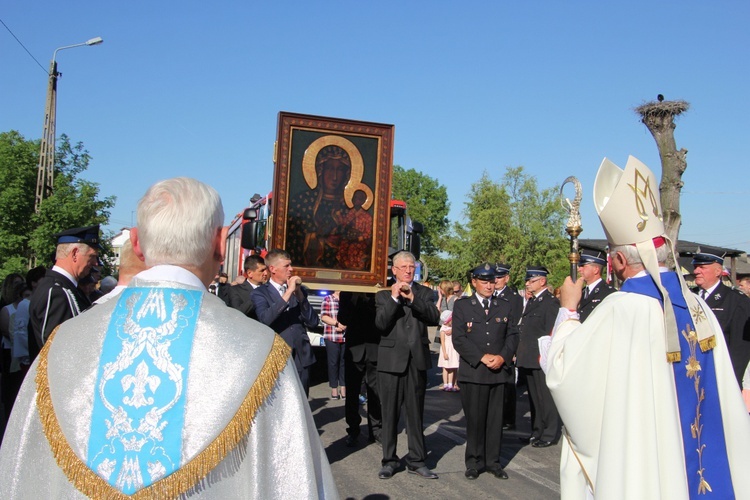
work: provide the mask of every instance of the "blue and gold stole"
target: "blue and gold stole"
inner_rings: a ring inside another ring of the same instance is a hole
[[[130,495],[173,473],[181,466],[182,438],[189,364],[196,324],[203,297],[202,291],[172,288],[126,288],[118,299],[104,340],[98,369],[88,446],[87,465],[117,490]]]
[[[669,294],[680,330],[681,361],[673,363],[674,375],[680,419],[690,498],[734,498],[733,488],[728,461],[716,375],[713,350],[702,351],[699,346],[693,320],[682,293],[678,276],[673,271],[660,274],[662,284]],[[651,276],[627,279],[620,291],[641,294],[659,300],[663,307],[662,297]],[[707,321],[704,315],[696,320]]]

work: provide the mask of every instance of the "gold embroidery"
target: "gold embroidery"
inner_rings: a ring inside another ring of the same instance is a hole
[[[696,415],[690,427],[692,437],[697,440],[698,444],[696,451],[698,454],[698,462],[699,468],[697,472],[700,478],[698,489],[698,494],[704,494],[712,491],[710,485],[704,477],[705,470],[702,465],[702,454],[706,445],[701,443],[702,425],[700,420],[701,416],[700,408],[702,403],[705,398],[705,389],[700,385],[701,379],[699,374],[701,367],[696,355],[696,351],[698,346],[698,337],[696,331],[688,324],[682,334],[689,344],[690,354],[686,363],[686,376],[694,380],[694,385],[698,401],[696,408]]]
[[[696,304],[695,308],[691,308],[691,315],[695,324],[699,323],[703,321],[707,320],[705,312],[700,305],[701,304]]]
[[[259,374],[236,413],[225,429],[202,451],[172,474],[129,496],[114,488],[87,466],[73,451],[66,439],[55,414],[50,392],[47,370],[47,356],[59,325],[49,337],[40,353],[36,379],[37,391],[37,407],[44,432],[56,461],[60,468],[77,489],[90,498],[102,498],[123,500],[130,499],[144,500],[158,498],[176,498],[192,488],[222,462],[226,456],[244,440],[250,431],[255,414],[268,397],[276,383],[278,376],[286,365],[291,349],[279,335],[275,335],[274,341],[268,356]]]
[[[637,228],[640,233],[644,230],[649,219],[649,215],[645,203],[647,200],[651,205],[651,211],[658,220],[662,220],[662,215],[659,211],[659,205],[650,183],[650,179],[642,174],[637,168],[635,172],[634,184],[628,184],[635,194],[635,204],[638,215],[641,219],[641,222],[637,224]],[[643,187],[638,186],[642,183]]]

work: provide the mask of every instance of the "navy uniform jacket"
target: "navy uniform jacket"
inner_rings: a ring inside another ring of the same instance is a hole
[[[238,285],[232,285],[228,290],[228,305],[233,308],[237,309],[248,317],[254,319],[258,320],[255,310],[255,306],[251,298],[251,295],[254,289],[251,283],[247,280]]]
[[[66,276],[50,269],[39,282],[30,299],[29,314],[29,349],[32,359],[37,355],[41,347],[40,342],[45,342],[56,327],[65,321],[72,318],[91,306],[90,302]]]
[[[374,294],[346,292],[341,292],[339,302],[338,321],[347,327],[345,338],[346,348],[355,363],[359,363],[364,361],[377,362],[378,346],[380,339],[380,333],[375,326],[376,307]]]
[[[411,359],[418,370],[426,370],[432,367],[431,362],[427,326],[437,326],[441,315],[434,303],[432,290],[417,283],[413,283],[412,288],[415,300],[409,304],[403,304],[394,300],[391,295],[391,290],[382,290],[376,294],[376,309],[375,324],[381,335],[378,352],[378,371],[396,373],[405,373]]]
[[[724,334],[736,377],[740,385],[746,368],[750,359],[750,299],[739,291],[720,283],[705,300],[717,318]]]
[[[607,283],[602,279],[596,285],[589,293],[587,298],[582,297],[578,307],[578,311],[581,323],[582,323],[600,302],[607,296],[616,291],[612,286]]]
[[[298,371],[315,364],[315,357],[311,347],[306,327],[313,328],[318,324],[318,315],[309,303],[306,292],[303,287],[303,292],[305,297],[302,301],[298,301],[294,293],[287,304],[269,281],[255,289],[251,295],[258,321],[270,327],[284,339],[293,351],[292,355]]]
[[[454,306],[452,324],[453,345],[460,355],[460,363],[458,373],[459,381],[483,384],[500,384],[514,380],[515,374],[510,362],[515,354],[519,343],[518,324],[520,311],[515,305],[511,294],[505,297],[491,297],[489,313],[485,314],[484,309],[476,294],[457,300]],[[480,361],[484,354],[500,354],[506,362],[499,370],[491,370]]]
[[[540,369],[539,358],[538,338],[551,334],[560,306],[558,299],[545,289],[541,294],[526,305],[519,327],[520,339],[517,355],[517,365],[522,368]]]

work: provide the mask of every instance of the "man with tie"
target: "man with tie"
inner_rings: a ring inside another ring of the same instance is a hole
[[[315,364],[315,358],[306,329],[316,327],[320,318],[308,301],[306,292],[301,286],[301,278],[293,274],[293,269],[289,255],[285,250],[273,249],[267,255],[265,260],[270,276],[270,280],[253,291],[251,295],[258,321],[269,326],[282,337],[292,349],[292,355],[305,393],[309,396],[309,367]]]
[[[508,286],[510,278],[509,274],[511,267],[508,263],[495,263],[495,291],[493,295],[495,297],[508,300],[517,310],[515,314],[517,324],[521,316],[524,305],[524,300],[515,288]],[[516,368],[514,359],[506,359],[505,364],[513,369],[513,378],[506,383],[504,392],[503,421],[502,430],[514,430],[516,418],[516,400],[517,396],[516,385]]]
[[[742,293],[725,285],[721,281],[721,274],[723,270],[723,254],[703,252],[695,254],[692,261],[698,294],[712,310],[718,320],[724,335],[734,370],[738,382],[742,387],[742,378],[750,360],[750,299]]]
[[[600,251],[585,249],[581,251],[578,269],[586,284],[583,290],[582,297],[578,307],[578,311],[581,323],[585,320],[598,304],[607,296],[614,292],[614,288],[602,279],[602,270],[606,263],[606,256]]]
[[[379,472],[379,479],[390,479],[398,467],[399,459],[396,453],[398,426],[402,404],[406,406],[406,425],[409,453],[406,458],[408,471],[428,479],[439,478],[425,464],[426,453],[423,428],[424,403],[427,378],[426,372],[431,366],[427,326],[438,326],[440,313],[435,306],[431,289],[414,282],[415,258],[411,253],[403,251],[394,255],[392,267],[395,282],[390,289],[376,293],[376,306],[375,327],[382,332],[378,350],[378,386],[382,410],[382,423],[381,440],[383,448],[382,466]]]
[[[252,291],[268,281],[268,269],[263,258],[258,255],[250,255],[245,258],[243,267],[246,280],[240,284],[231,286],[228,293],[229,302],[228,305],[240,311],[248,317],[257,320],[256,310],[251,298]]]
[[[462,387],[461,398],[467,424],[467,439],[465,455],[465,477],[473,481],[484,469],[500,479],[509,479],[500,462],[504,398],[505,386],[516,379],[511,361],[518,345],[518,323],[520,311],[513,297],[494,297],[496,275],[494,266],[485,263],[473,270],[472,285],[476,291],[474,295],[460,299],[455,303],[453,314],[453,343],[460,355],[459,378]]]
[[[538,338],[551,334],[559,308],[559,301],[547,290],[547,269],[540,266],[529,266],[526,272],[526,290],[530,295],[523,312],[520,324],[520,340],[517,355],[517,364],[519,368],[519,376],[524,377],[526,382],[532,407],[532,434],[528,437],[520,439],[524,442],[531,443],[535,447],[544,448],[556,443],[559,436],[560,427],[558,414],[539,363],[539,354]]]

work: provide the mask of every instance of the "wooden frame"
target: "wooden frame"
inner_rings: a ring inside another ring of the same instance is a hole
[[[272,240],[273,246],[290,252],[295,273],[303,278],[306,284],[339,286],[350,285],[382,287],[386,285],[389,226],[394,126],[382,124],[279,112],[275,159]]]

